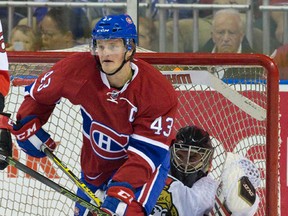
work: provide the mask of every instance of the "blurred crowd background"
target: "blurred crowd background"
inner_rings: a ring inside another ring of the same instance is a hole
[[[287,65],[288,54],[288,0],[69,0],[64,1],[48,0],[28,0],[0,1],[0,18],[2,23],[7,51],[43,51],[50,50],[73,51],[88,51],[91,31],[100,17],[111,14],[129,13],[137,25],[139,36],[138,45],[143,51],[166,52],[213,52],[258,53],[267,55],[277,60],[281,64]],[[282,55],[276,57],[277,53]]]

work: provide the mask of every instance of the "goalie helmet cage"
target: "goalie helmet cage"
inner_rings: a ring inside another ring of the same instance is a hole
[[[135,58],[140,58],[152,64],[160,70],[172,83],[179,96],[179,106],[176,120],[174,124],[174,134],[181,127],[194,124],[204,128],[210,133],[215,151],[213,158],[211,173],[215,179],[219,179],[221,174],[227,151],[240,154],[252,160],[260,170],[261,176],[261,183],[257,191],[261,201],[257,212],[259,216],[267,215],[271,216],[280,215],[279,200],[279,179],[278,160],[280,144],[279,133],[278,95],[279,91],[278,81],[279,77],[277,68],[271,59],[261,54],[210,54],[176,53],[137,53]],[[0,175],[0,192],[1,196],[0,211],[2,215],[73,215],[74,205],[72,201],[48,187],[12,167],[8,166]],[[82,139],[81,118],[78,106],[72,106],[68,100],[63,99],[56,107],[48,122],[44,127],[59,144],[55,153],[74,173],[79,174],[79,157]],[[5,111],[11,113],[14,120],[16,119],[16,113],[23,99],[24,86],[32,82],[41,72],[49,70],[54,63],[71,54],[60,52],[8,52],[9,68],[11,75],[11,88],[6,100]],[[36,159],[28,156],[20,151],[13,136],[13,157],[71,191],[76,191],[76,186],[48,158]],[[231,73],[229,79],[217,79],[224,72]],[[218,215],[216,208],[212,210],[211,215]],[[241,79],[233,77],[241,75]]]

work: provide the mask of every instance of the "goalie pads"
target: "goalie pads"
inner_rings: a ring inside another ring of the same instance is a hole
[[[231,212],[233,216],[250,216],[254,215],[257,211],[259,203],[259,198],[256,192],[256,188],[260,186],[260,173],[259,171],[253,162],[239,155],[227,152],[227,158],[224,165],[223,172],[221,178],[222,191],[220,197],[224,198],[223,202],[227,209],[227,210]]]

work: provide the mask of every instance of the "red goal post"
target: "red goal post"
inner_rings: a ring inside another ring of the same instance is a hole
[[[246,156],[254,162],[261,172],[261,185],[257,190],[261,200],[257,215],[261,216],[266,215],[272,216],[279,215],[279,178],[278,161],[280,145],[279,132],[279,116],[278,109],[279,77],[277,67],[271,59],[261,54],[210,54],[176,53],[137,53],[135,58],[140,58],[152,64],[160,70],[172,83],[179,96],[180,104],[173,132],[186,125],[196,124],[204,128],[210,133],[215,152],[211,173],[215,178],[219,179],[225,158],[225,152],[230,151]],[[21,173],[9,166],[5,171],[0,173],[0,188],[1,200],[0,211],[7,215],[64,215],[73,214],[73,202],[49,188]],[[12,83],[10,92],[6,99],[5,111],[12,113],[13,118],[23,99],[23,86],[31,82],[43,71],[47,71],[54,63],[72,53],[44,52],[8,52],[9,67]],[[75,173],[79,174],[79,156],[81,145],[81,119],[78,108],[71,107],[70,101],[65,100],[57,107],[46,128],[55,140],[61,143],[55,153]],[[48,159],[35,159],[27,156],[20,151],[14,139],[14,145],[13,156],[29,166],[63,186],[68,188],[72,191],[76,191],[75,185]],[[230,79],[218,79],[217,74],[231,70],[240,75],[241,79],[230,77]],[[217,215],[216,209],[213,213]]]

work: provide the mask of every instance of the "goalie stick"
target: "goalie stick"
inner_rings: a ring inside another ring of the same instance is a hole
[[[216,195],[214,208],[215,212],[212,211],[211,214],[213,216],[231,216],[231,214],[229,213],[224,205],[217,195]]]
[[[51,151],[50,151],[48,147],[42,144],[41,149],[51,160],[53,160],[56,164],[80,189],[95,202],[98,207],[102,206],[101,205],[101,200],[97,197],[95,195],[76,175],[66,166],[62,163],[60,159]]]
[[[83,206],[84,207],[97,214],[97,216],[109,216],[109,214],[108,214],[103,211],[98,207],[90,203],[63,187],[32,169],[23,164],[12,157],[3,155],[0,152],[0,160],[5,161],[10,165],[13,166],[18,169],[31,176],[37,180],[51,188],[75,202],[77,202]]]
[[[163,71],[164,76],[165,75],[186,75],[190,76],[192,83],[186,82],[189,80],[182,80],[184,85],[185,84],[202,85],[206,85],[215,89],[236,106],[244,111],[252,117],[260,121],[262,121],[266,120],[266,110],[262,107],[253,101],[239,93],[235,90],[231,88],[224,82],[222,80],[218,78],[208,71],[190,70],[186,70],[184,71],[177,71],[177,73],[169,71]]]
[[[219,187],[218,185],[217,192],[215,197],[215,201],[214,205],[209,214],[209,216],[231,216],[231,214],[227,209],[224,203],[224,200],[222,195],[221,197],[222,189],[222,183],[220,182]],[[220,179],[221,175],[219,178],[214,178],[215,180],[220,181],[222,181]],[[224,166],[221,171],[221,173],[223,172],[224,168]]]

